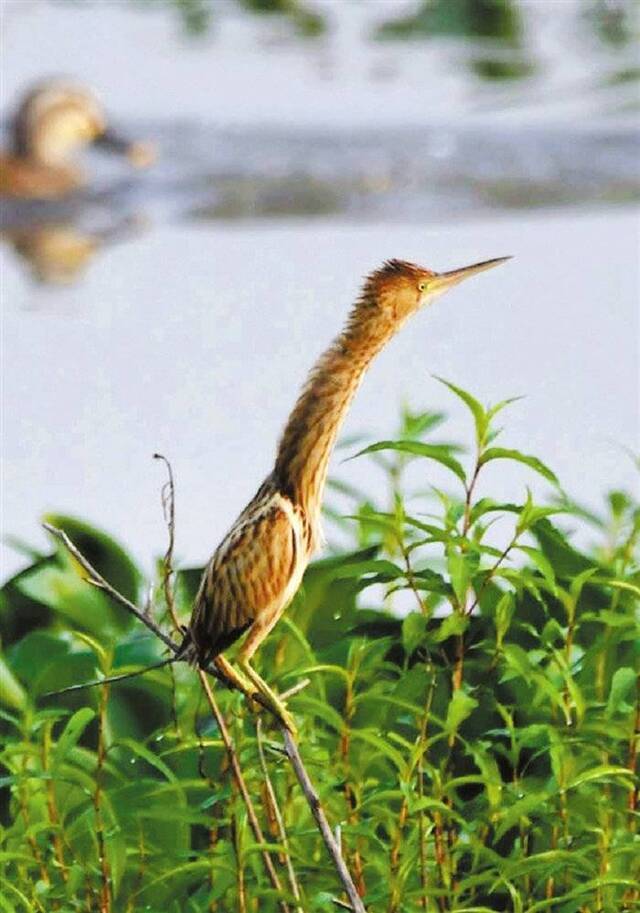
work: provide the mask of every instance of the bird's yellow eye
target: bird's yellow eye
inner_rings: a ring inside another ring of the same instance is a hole
[[[418,288],[420,292],[424,292],[426,289],[428,284],[426,280],[424,280],[419,283]]]

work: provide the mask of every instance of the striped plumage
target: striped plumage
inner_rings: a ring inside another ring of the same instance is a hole
[[[250,665],[250,659],[293,598],[312,555],[321,540],[320,527],[321,502],[331,453],[342,422],[370,362],[412,313],[466,277],[501,262],[504,258],[441,274],[394,259],[367,278],[345,326],[313,368],[286,425],[278,447],[274,468],[218,547],[203,574],[187,636],[188,652],[202,667],[214,660],[222,672],[247,694],[257,692],[291,729],[294,724],[281,702]],[[246,677],[239,676],[221,654],[246,631],[246,637],[236,660]]]

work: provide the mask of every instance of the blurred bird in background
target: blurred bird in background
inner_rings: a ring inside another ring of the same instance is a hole
[[[124,156],[134,167],[145,167],[154,161],[155,151],[148,143],[132,142],[116,133],[108,124],[106,116],[97,98],[86,88],[66,79],[49,79],[39,83],[30,90],[17,108],[11,123],[9,150],[0,154],[0,195],[22,199],[60,199],[85,186],[86,177],[73,159],[79,150],[90,145]]]

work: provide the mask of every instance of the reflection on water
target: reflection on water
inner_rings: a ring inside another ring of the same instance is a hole
[[[55,285],[68,285],[81,279],[97,253],[107,246],[128,240],[140,234],[145,226],[144,220],[128,217],[109,227],[91,232],[85,231],[71,223],[45,223],[2,232],[1,238],[24,263],[31,278],[40,283]]]
[[[136,168],[150,166],[155,155],[149,144],[131,141],[112,128],[98,99],[89,88],[68,79],[54,78],[40,80],[21,99],[10,121],[5,151],[0,153],[0,195],[3,199],[1,229],[1,237],[27,265],[32,277],[41,283],[68,284],[80,277],[98,250],[105,245],[128,237],[137,220],[112,213],[114,198],[112,189],[102,196],[109,222],[107,227],[82,226],[82,218],[93,191],[83,198],[80,194],[88,180],[76,161],[79,152],[90,146],[125,157]]]

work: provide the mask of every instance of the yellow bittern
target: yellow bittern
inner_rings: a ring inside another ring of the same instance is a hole
[[[440,274],[404,261],[390,260],[367,278],[343,330],[319,359],[311,372],[286,425],[277,450],[275,466],[218,547],[203,573],[181,655],[205,668],[212,660],[222,675],[250,697],[256,693],[292,732],[296,728],[283,702],[250,664],[253,656],[296,593],[310,559],[320,540],[320,512],[329,459],[339,430],[354,395],[372,359],[415,312],[463,280],[508,260],[505,256]],[[246,638],[237,655],[238,672],[221,654],[246,632]]]
[[[130,142],[113,131],[107,124],[105,115],[99,102],[86,88],[63,79],[50,79],[37,84],[25,97],[16,112],[12,122],[10,151],[0,154],[0,195],[18,198],[47,199],[62,198],[84,185],[84,176],[72,160],[74,153],[81,148],[90,144],[124,155],[134,166],[145,166],[154,159],[153,149],[147,144]]]

